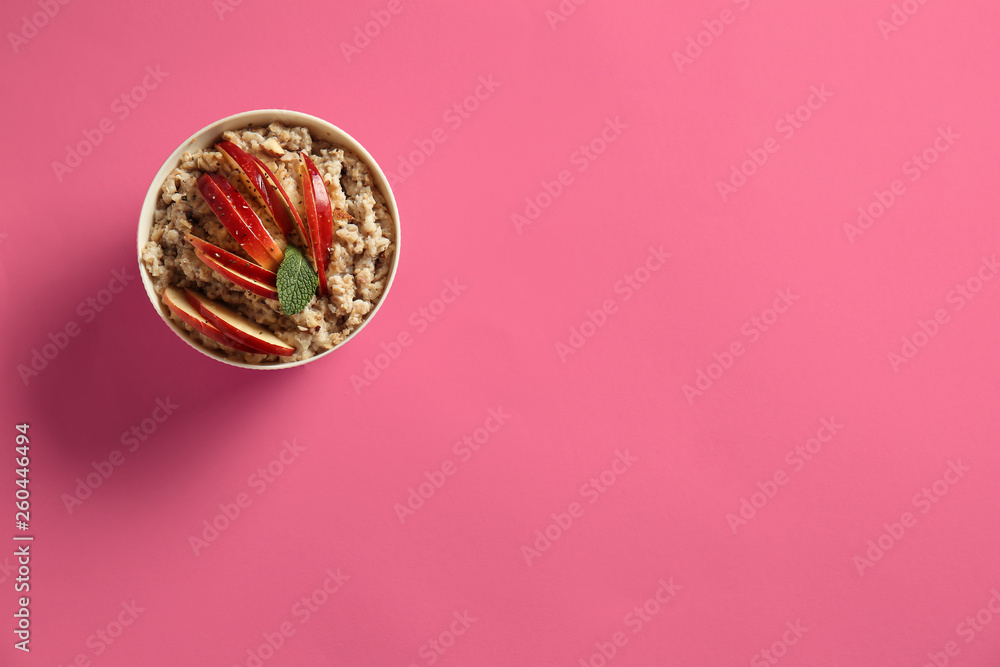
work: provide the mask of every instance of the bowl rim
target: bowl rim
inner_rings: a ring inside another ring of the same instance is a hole
[[[398,209],[391,185],[384,172],[368,151],[352,136],[334,124],[311,114],[287,109],[257,109],[236,113],[212,122],[191,135],[172,152],[156,173],[143,201],[137,233],[137,253],[140,275],[149,300],[160,317],[179,337],[196,350],[215,360],[231,366],[256,370],[278,370],[305,365],[340,349],[356,336],[375,316],[384,303],[396,276],[400,257],[401,233]],[[184,152],[214,145],[223,132],[271,122],[280,122],[286,125],[306,127],[314,137],[349,149],[365,162],[384,197],[395,228],[395,249],[386,285],[378,302],[357,328],[339,344],[328,350],[303,360],[262,364],[253,364],[230,360],[216,352],[203,347],[169,317],[161,300],[155,291],[151,277],[142,259],[143,246],[148,242],[154,214],[162,186],[167,176],[179,163]]]

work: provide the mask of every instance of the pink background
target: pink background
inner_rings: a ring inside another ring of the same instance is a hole
[[[563,2],[567,20],[556,22],[557,0],[502,3],[387,1],[99,3],[47,0],[9,0],[0,6],[4,147],[0,248],[6,453],[0,452],[0,540],[32,533],[30,656],[13,649],[14,541],[0,551],[1,665],[624,665],[992,666],[1000,664],[1000,587],[997,306],[998,196],[1000,6],[987,0],[902,2],[892,31],[893,2]],[[397,280],[379,315],[355,341],[316,364],[273,374],[231,369],[194,352],[162,324],[134,278],[119,295],[106,292],[116,270],[136,277],[135,229],[142,197],[165,156],[200,127],[234,112],[270,107],[296,109],[326,118],[358,139],[393,177],[405,238]],[[29,533],[14,529],[14,424],[30,423],[32,516]],[[117,450],[122,464],[70,513],[64,499]],[[53,339],[65,345],[36,377],[18,372]],[[880,198],[892,204],[861,233],[845,229]],[[213,520],[224,529],[196,553],[190,542]],[[233,521],[217,515],[239,496],[250,501]],[[412,488],[431,497],[399,520]],[[731,191],[719,192],[734,168],[752,174]],[[131,453],[130,428],[156,429]],[[451,304],[437,301],[451,280],[460,287]],[[366,25],[374,37],[343,53]],[[155,410],[158,399],[178,405],[169,416]]]

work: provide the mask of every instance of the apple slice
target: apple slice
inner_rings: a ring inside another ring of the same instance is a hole
[[[163,294],[163,301],[176,316],[196,330],[219,343],[235,350],[257,354],[261,352],[229,337],[212,324],[193,308],[182,291],[173,287],[167,287]]]
[[[188,301],[195,310],[212,324],[220,331],[231,338],[260,352],[282,356],[290,356],[295,353],[295,349],[287,344],[265,328],[247,319],[240,314],[221,304],[209,300],[202,295],[186,289],[185,293]]]
[[[199,238],[187,233],[186,237],[192,244],[199,259],[210,268],[237,285],[249,291],[267,298],[278,299],[276,283],[278,275]]]
[[[309,156],[304,152],[300,152],[301,164],[300,172],[303,186],[303,197],[315,262],[315,267],[319,280],[320,294],[328,294],[325,273],[326,267],[329,260],[333,236],[333,209],[327,188],[317,168]]]
[[[276,273],[268,270],[256,264],[229,252],[188,232],[184,236],[197,250],[199,249],[206,254],[217,259],[222,262],[229,268],[237,272],[253,278],[258,281],[266,283],[275,281]]]
[[[251,159],[256,162],[269,179],[269,183],[273,191],[277,193],[279,200],[283,205],[287,214],[294,222],[304,245],[306,255],[312,263],[314,260],[310,247],[308,230],[287,192],[282,186],[274,172],[261,160],[255,156],[250,155]]]
[[[266,269],[276,271],[284,256],[283,252],[277,245],[265,228],[257,215],[238,191],[222,175],[205,173],[199,178],[197,184],[199,190],[209,206],[227,229],[253,259]]]
[[[240,287],[246,290],[264,297],[277,300],[279,298],[276,283],[276,273],[274,280],[270,282],[261,282],[256,279],[240,273],[229,268],[224,264],[196,247],[195,253],[207,266]]]
[[[276,189],[271,183],[267,174],[262,167],[263,163],[244,151],[231,141],[223,141],[216,145],[217,149],[221,151],[247,189],[260,205],[268,210],[277,225],[286,237],[291,235],[293,227],[291,217]]]

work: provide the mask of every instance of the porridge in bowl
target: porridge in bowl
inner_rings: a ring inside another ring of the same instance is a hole
[[[196,344],[229,361],[266,366],[306,360],[335,348],[359,328],[382,299],[391,280],[398,237],[396,222],[368,164],[348,148],[314,138],[307,127],[274,122],[221,132],[211,147],[186,152],[161,184],[148,239],[140,248],[140,259],[166,315]]]

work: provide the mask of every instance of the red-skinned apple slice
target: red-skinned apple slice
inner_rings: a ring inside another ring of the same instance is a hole
[[[195,252],[199,259],[212,269],[238,286],[248,291],[270,299],[279,299],[276,284],[276,280],[269,283],[262,282],[250,277],[232,270],[223,264],[218,262],[211,256],[196,248]]]
[[[256,264],[223,249],[190,233],[185,233],[185,237],[195,248],[225,264],[230,269],[264,283],[276,281],[276,273],[268,270]]]
[[[300,234],[305,249],[305,253],[312,263],[314,260],[310,246],[308,229],[286,191],[282,186],[274,172],[261,160],[255,156],[250,156],[258,165],[267,176],[272,189],[276,192],[286,211],[293,221]]]
[[[236,350],[260,355],[261,352],[227,336],[194,309],[182,291],[173,287],[167,287],[163,294],[163,301],[176,316],[196,330],[219,343]]]
[[[254,198],[270,213],[276,224],[286,237],[292,234],[293,225],[289,212],[265,171],[261,168],[263,163],[244,151],[231,141],[223,141],[216,145],[217,149],[221,151]]]
[[[192,244],[199,259],[209,267],[235,284],[249,291],[267,298],[278,299],[276,283],[277,275],[252,263],[192,235],[187,233],[187,238]]]
[[[301,164],[301,176],[303,188],[303,197],[315,261],[315,266],[319,281],[320,294],[328,294],[325,271],[329,258],[333,235],[333,209],[326,186],[317,168],[309,156],[304,152],[300,152]]]
[[[282,356],[292,356],[296,349],[288,345],[264,327],[250,321],[240,314],[221,304],[209,300],[202,295],[186,289],[185,294],[188,301],[195,310],[224,334],[235,340],[260,352]]]
[[[259,218],[240,193],[220,174],[206,174],[201,175],[197,183],[199,190],[210,207],[230,233],[250,256],[262,266],[271,271],[276,271],[285,255],[264,227]]]
[[[303,243],[304,253],[315,268],[315,260],[312,254],[309,232],[298,211],[288,194],[273,171],[261,160],[254,155],[249,156],[259,167],[268,178],[269,185],[277,195],[287,214],[294,222]]]

